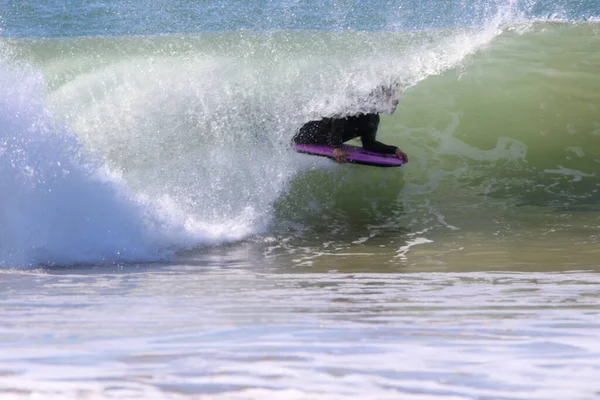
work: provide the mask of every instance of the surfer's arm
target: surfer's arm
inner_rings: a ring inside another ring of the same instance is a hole
[[[395,146],[390,146],[377,141],[376,137],[380,119],[379,115],[375,113],[376,114],[363,114],[358,117],[357,122],[357,127],[359,131],[363,147],[366,150],[382,154],[395,154],[397,147]]]
[[[383,154],[393,154],[397,157],[402,160],[406,163],[408,162],[408,155],[398,148],[399,147],[384,144],[373,139],[368,137],[362,137],[363,148],[367,150]]]
[[[341,148],[343,143],[343,127],[342,120],[335,118],[334,117],[331,121],[329,141],[329,145],[335,148]]]
[[[361,139],[364,149],[374,152],[382,154],[395,154],[398,149],[396,146],[387,145],[377,141],[370,136],[362,136]]]
[[[339,163],[343,163],[346,162],[348,154],[342,147],[344,141],[343,132],[344,127],[342,121],[339,119],[333,118],[331,122],[330,130],[329,143],[334,149],[333,154],[335,161]]]

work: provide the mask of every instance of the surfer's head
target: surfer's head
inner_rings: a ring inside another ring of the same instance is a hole
[[[399,100],[397,92],[397,87],[394,85],[379,85],[371,92],[369,96],[377,105],[378,111],[381,112],[391,114],[395,112],[399,103]]]
[[[345,117],[345,116],[370,113],[382,113],[391,114],[395,112],[399,102],[399,95],[401,92],[397,84],[381,84],[376,86],[365,86],[360,88],[352,87],[348,89],[347,102],[344,106],[343,111],[334,115]]]

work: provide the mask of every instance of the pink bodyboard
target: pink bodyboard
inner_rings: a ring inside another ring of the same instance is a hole
[[[365,150],[361,147],[350,145],[344,145],[343,147],[348,154],[347,161],[352,163],[382,167],[399,167],[403,165],[403,161],[391,154],[381,154]],[[297,152],[326,157],[333,159],[333,147],[325,145],[295,144],[294,147]]]

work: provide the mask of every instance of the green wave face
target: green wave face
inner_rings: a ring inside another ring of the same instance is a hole
[[[600,117],[600,82],[596,77],[600,62],[600,40],[597,34],[600,26],[596,24],[562,24],[540,23],[526,28],[514,27],[504,32],[461,67],[424,81],[407,92],[401,114],[388,121],[388,130],[402,132],[419,167],[411,169],[407,180],[426,182],[434,179],[431,174],[438,170],[452,178],[445,180],[445,186],[452,188],[466,188],[488,195],[515,200],[519,204],[560,207],[598,204]]]

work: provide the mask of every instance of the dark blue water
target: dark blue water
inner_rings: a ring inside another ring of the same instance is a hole
[[[243,30],[359,30],[376,31],[430,29],[434,28],[481,25],[502,13],[529,19],[561,18],[569,20],[586,20],[599,14],[600,6],[596,0],[564,1],[537,0],[494,1],[452,0],[442,2],[434,0],[378,0],[366,2],[358,0],[330,1],[319,2],[287,0],[227,1],[156,0],[151,3],[131,0],[121,1],[116,0],[102,1],[51,0],[42,2],[24,2],[10,1],[0,5],[0,28],[3,35],[17,37],[117,36]]]

